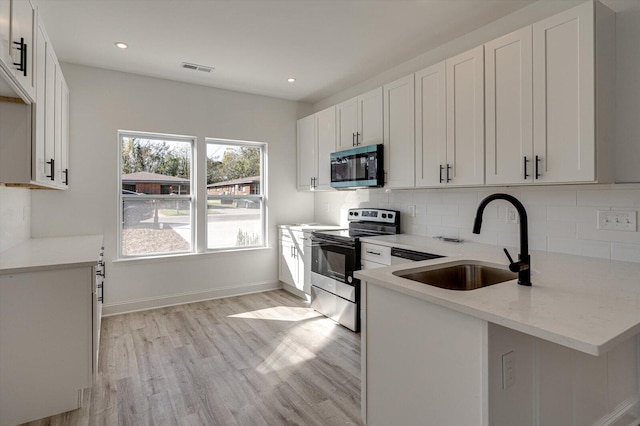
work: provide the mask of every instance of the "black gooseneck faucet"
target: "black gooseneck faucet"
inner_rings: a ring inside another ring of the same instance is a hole
[[[473,234],[479,234],[482,224],[482,217],[484,210],[489,203],[494,200],[500,199],[508,201],[515,207],[518,212],[520,221],[520,248],[519,261],[515,263],[505,247],[504,251],[510,262],[509,269],[513,272],[518,272],[518,284],[526,286],[531,286],[531,279],[530,256],[528,250],[528,225],[527,214],[525,209],[521,202],[514,197],[510,195],[502,193],[497,193],[486,197],[479,205],[476,214],[473,229]]]

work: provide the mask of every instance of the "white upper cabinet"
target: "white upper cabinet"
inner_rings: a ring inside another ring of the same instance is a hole
[[[330,154],[336,151],[336,107],[334,106],[314,114],[315,120],[316,144],[317,159],[316,164],[317,169],[316,173],[315,190],[324,190],[331,189],[331,177]]]
[[[446,155],[447,142],[446,137],[446,70],[444,61],[415,73],[415,183],[416,187],[445,185],[445,173],[444,168],[447,162]]]
[[[446,60],[447,102],[447,164],[445,174],[448,178],[448,185],[475,185],[484,183],[484,74],[483,45]]]
[[[10,31],[11,9],[11,0],[0,0],[0,61],[1,61],[7,64],[11,63],[10,58]]]
[[[540,183],[606,181],[610,178],[608,146],[611,142],[607,133],[611,125],[613,106],[613,88],[607,86],[613,79],[615,71],[615,25],[613,12],[599,3],[588,2],[537,23],[533,25],[533,78],[534,132],[534,180]],[[598,8],[599,15],[596,20],[594,8]],[[596,129],[603,131],[597,138]]]
[[[336,107],[334,106],[309,116],[298,120],[298,133],[297,137],[298,155],[297,162],[298,190],[330,190],[330,154],[336,150]]]
[[[297,125],[297,186],[298,190],[310,190],[313,186],[313,180],[316,175],[315,164],[315,160],[317,156],[315,140],[315,116],[311,115],[298,120]]]
[[[14,75],[18,83],[32,101],[35,99],[35,78],[33,70],[34,58],[34,31],[36,24],[36,20],[35,9],[29,0],[12,0],[11,9],[11,54],[13,62],[13,69]]]
[[[416,86],[415,91],[415,127],[416,137],[415,160],[415,183],[417,187],[479,185],[484,183],[484,64],[483,47],[480,46],[415,73]]]
[[[385,186],[392,188],[406,188],[415,186],[414,160],[413,162],[415,144],[414,75],[410,75],[383,86],[384,114],[384,160],[386,177]]]
[[[485,103],[486,125],[486,184],[533,183],[533,161],[532,62],[532,30],[529,26],[485,44]]]
[[[336,146],[337,150],[345,150],[356,146],[380,144],[383,143],[383,103],[382,88],[377,88],[371,91],[337,105],[336,110],[337,142]]]

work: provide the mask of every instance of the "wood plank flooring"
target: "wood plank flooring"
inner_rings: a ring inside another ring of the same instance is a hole
[[[84,392],[84,405],[81,409],[28,423],[33,426],[54,425],[276,425],[361,425],[360,414],[360,335],[351,332],[311,310],[306,302],[282,290],[196,303],[104,318],[101,333],[99,371],[95,385]]]

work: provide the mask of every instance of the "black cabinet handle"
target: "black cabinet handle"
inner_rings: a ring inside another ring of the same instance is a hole
[[[439,182],[442,183],[443,183],[443,180],[442,173],[444,169],[444,167],[441,163],[439,166]]]
[[[13,41],[14,44],[20,46],[16,49],[20,51],[20,63],[12,63],[18,67],[17,70],[22,72],[25,77],[27,76],[27,45],[24,41],[24,37],[20,37],[20,42]]]
[[[51,159],[48,163],[47,161],[46,164],[50,164],[51,168],[50,175],[46,175],[46,177],[50,178],[51,181],[55,180],[55,161],[52,157]]]
[[[352,146],[355,146],[356,145],[355,140],[355,135],[357,134],[353,133],[352,134]]]
[[[360,145],[359,138],[360,134],[358,131],[356,134],[356,146]]]
[[[537,154],[535,157],[535,179],[539,179],[541,176],[539,172],[539,164],[541,160],[539,156]]]
[[[63,182],[64,184],[68,186],[69,184],[68,179],[69,173],[69,169],[67,168],[62,172],[65,174],[65,178]]]
[[[529,161],[525,155],[524,157],[523,165],[524,175],[524,180],[525,180],[530,176],[527,173],[527,164]]]
[[[446,166],[446,181],[447,183],[451,181],[450,174],[451,167],[448,163]]]

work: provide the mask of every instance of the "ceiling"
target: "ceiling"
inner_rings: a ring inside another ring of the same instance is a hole
[[[38,0],[40,12],[57,54],[61,61],[299,101],[315,102],[408,60],[529,4],[535,0]],[[211,73],[181,69],[182,61],[214,67]],[[114,47],[117,41],[128,42],[129,48],[124,50]],[[296,77],[296,83],[287,83],[287,77]]]

